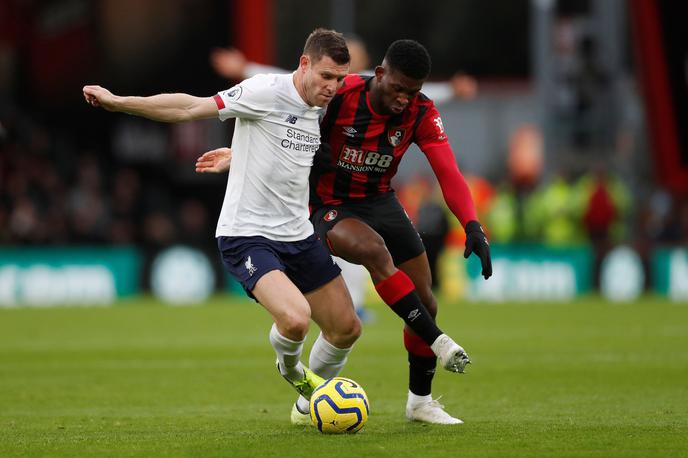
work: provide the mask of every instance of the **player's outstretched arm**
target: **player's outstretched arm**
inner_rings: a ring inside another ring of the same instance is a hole
[[[195,171],[198,173],[221,173],[226,172],[230,169],[232,154],[232,149],[224,147],[206,152],[196,160]]]
[[[121,112],[157,121],[171,123],[211,118],[216,117],[218,113],[217,106],[212,97],[202,98],[180,93],[170,94],[162,94],[146,97],[135,97],[117,96],[101,86],[93,85],[88,85],[83,87],[83,94],[86,102],[95,107],[102,107],[108,111]]]
[[[477,214],[470,190],[456,163],[451,147],[446,143],[423,149],[439,182],[445,201],[450,210],[464,226],[466,233],[466,248],[463,256],[467,258],[474,252],[481,260],[483,278],[488,279],[492,274],[492,265],[488,240],[477,218]]]

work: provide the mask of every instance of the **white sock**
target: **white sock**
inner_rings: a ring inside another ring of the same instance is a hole
[[[269,334],[269,340],[276,352],[279,363],[279,368],[282,375],[293,381],[297,381],[303,378],[304,374],[303,367],[300,359],[305,339],[301,341],[294,341],[281,335],[277,329],[275,324],[273,324]]]
[[[351,352],[352,347],[344,348],[339,348],[333,345],[326,340],[321,332],[314,343],[309,356],[309,366],[311,370],[321,377],[326,379],[337,376],[347,361],[348,354]]]
[[[343,348],[336,347],[330,343],[323,337],[322,333],[320,333],[311,350],[309,358],[309,368],[316,374],[326,379],[337,376],[347,361],[348,355],[353,347]],[[309,401],[300,396],[297,402],[297,408],[303,413],[308,412],[309,405]]]
[[[410,391],[408,393],[407,406],[415,406],[432,401],[432,397],[431,394],[427,395],[420,396],[415,394]]]

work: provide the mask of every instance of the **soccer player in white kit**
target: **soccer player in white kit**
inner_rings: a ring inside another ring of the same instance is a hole
[[[331,30],[316,29],[307,39],[297,70],[291,74],[274,74],[258,75],[212,97],[197,97],[186,94],[163,94],[147,97],[120,97],[99,86],[84,86],[83,93],[86,101],[94,106],[165,122],[179,122],[218,117],[222,120],[237,118],[232,144],[233,154],[226,192],[216,231],[216,235],[223,262],[229,273],[239,281],[250,296],[257,300],[272,316],[274,321],[268,337],[277,355],[277,366],[283,377],[292,384],[301,395],[292,410],[292,422],[303,422],[308,408],[308,399],[322,379],[337,375],[345,363],[352,346],[361,333],[361,327],[339,269],[315,234],[309,219],[309,175],[314,155],[320,144],[319,116],[322,110],[337,92],[349,70],[349,54],[343,36]],[[309,359],[310,370],[299,361],[311,317],[322,330],[313,346]]]

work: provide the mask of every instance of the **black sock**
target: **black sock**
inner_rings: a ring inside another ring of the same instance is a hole
[[[408,354],[409,368],[409,389],[414,395],[423,396],[431,394],[431,387],[435,371],[437,357],[427,357],[414,355],[410,353]]]
[[[397,315],[401,317],[409,328],[413,330],[415,334],[429,346],[443,333],[436,325],[433,318],[422,303],[417,293],[413,282],[403,271],[398,270],[389,277],[375,284],[375,288],[382,299]]]
[[[400,299],[389,306],[396,314],[402,318],[409,328],[410,328],[429,346],[443,333],[437,326],[433,318],[420,300],[419,296],[414,290]]]

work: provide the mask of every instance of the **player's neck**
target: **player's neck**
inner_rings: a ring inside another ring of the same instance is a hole
[[[292,80],[297,92],[301,98],[307,105],[312,106],[307,99],[304,85],[303,76],[298,70],[294,72]]]

